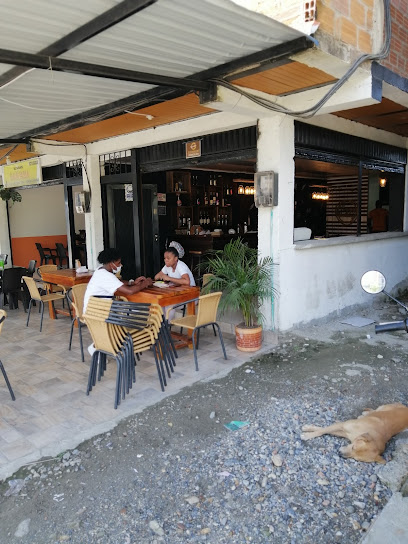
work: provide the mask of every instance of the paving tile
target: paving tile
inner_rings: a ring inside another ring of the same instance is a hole
[[[25,326],[27,316],[22,308],[9,313],[0,338],[1,357],[16,395],[16,402],[12,400],[0,375],[0,478],[6,477],[27,461],[40,458],[45,454],[56,455],[63,449],[76,447],[79,442],[113,427],[122,418],[136,413],[194,383],[221,374],[250,359],[251,355],[236,351],[234,337],[230,334],[223,334],[228,357],[227,362],[223,358],[219,338],[214,336],[210,328],[202,331],[198,353],[199,372],[195,370],[192,349],[179,350],[175,370],[167,380],[166,392],[161,392],[155,361],[151,351],[143,353],[136,366],[136,382],[116,411],[113,406],[116,377],[116,363],[110,357],[105,374],[88,396],[86,392],[90,361],[86,348],[91,342],[88,330],[84,329],[85,362],[81,361],[78,334],[74,331],[72,350],[68,350],[70,327],[70,318],[50,319],[46,310],[44,315],[43,332],[39,332],[40,316],[34,307],[29,326]]]

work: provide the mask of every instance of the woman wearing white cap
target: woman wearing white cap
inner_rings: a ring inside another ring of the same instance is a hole
[[[180,244],[176,242],[171,242],[168,248],[164,253],[164,258],[165,266],[155,276],[155,280],[159,280],[172,282],[175,285],[196,286],[195,281],[192,273],[188,266],[183,262],[178,259],[184,255],[184,250]]]

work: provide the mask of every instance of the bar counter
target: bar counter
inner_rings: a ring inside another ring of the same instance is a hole
[[[239,238],[241,238],[248,243],[249,247],[257,248],[258,242],[258,232],[254,231],[243,234],[221,234],[220,236],[204,235],[168,235],[168,241],[175,241],[181,244],[187,254],[191,251],[207,251],[213,249],[223,249],[226,244],[232,240]]]

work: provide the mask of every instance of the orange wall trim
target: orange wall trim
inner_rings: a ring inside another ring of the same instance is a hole
[[[27,267],[30,260],[35,259],[37,262],[36,267],[40,266],[40,257],[37,249],[34,243],[39,242],[44,247],[56,249],[55,243],[62,243],[66,248],[67,244],[67,235],[54,235],[52,236],[22,237],[18,238],[12,238],[11,242],[13,258],[13,265]],[[60,264],[57,259],[57,264]]]

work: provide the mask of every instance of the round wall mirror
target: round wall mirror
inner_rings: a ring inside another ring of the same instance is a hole
[[[372,270],[367,272],[362,276],[361,281],[361,285],[364,290],[365,291],[370,294],[377,294],[381,292],[385,289],[386,281],[384,275],[378,271]]]

